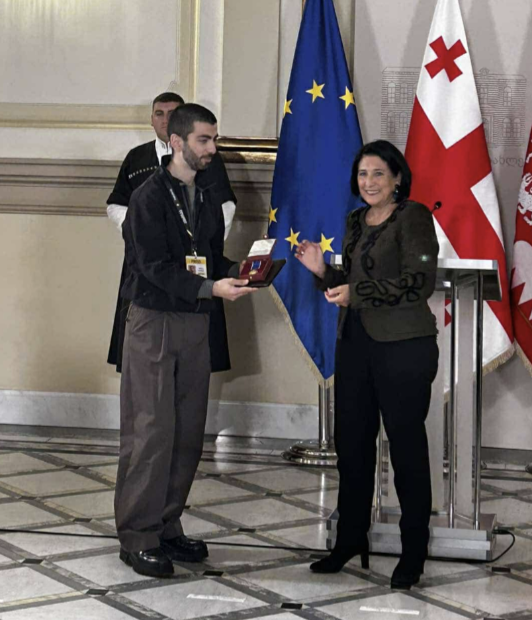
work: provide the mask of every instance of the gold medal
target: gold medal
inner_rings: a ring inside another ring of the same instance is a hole
[[[255,270],[250,270],[249,275],[252,276],[258,273],[258,270],[254,269]]]

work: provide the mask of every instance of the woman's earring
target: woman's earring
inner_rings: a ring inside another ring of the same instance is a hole
[[[392,195],[392,198],[394,202],[397,202],[399,198],[400,192],[400,185],[396,183],[394,191]]]

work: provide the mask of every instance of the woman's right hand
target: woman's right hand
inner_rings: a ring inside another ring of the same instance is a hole
[[[295,253],[295,257],[310,271],[319,278],[324,278],[326,267],[322,250],[320,245],[321,244],[304,240],[298,245]]]

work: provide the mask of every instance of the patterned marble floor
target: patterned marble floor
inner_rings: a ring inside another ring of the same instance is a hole
[[[207,442],[184,520],[186,532],[209,541],[210,557],[201,565],[178,564],[173,580],[144,579],[119,561],[113,518],[113,489],[117,465],[117,434],[56,432],[52,436],[27,429],[0,429],[0,528],[40,530],[47,534],[0,533],[0,620],[179,620],[204,618],[286,620],[348,620],[358,618],[386,620],[407,617],[435,620],[498,618],[532,620],[532,477],[520,469],[487,469],[483,482],[483,512],[497,512],[500,523],[512,528],[517,538],[516,546],[498,562],[495,573],[491,565],[429,561],[421,584],[407,593],[391,592],[388,581],[397,558],[371,555],[369,572],[355,560],[339,575],[314,575],[307,569],[312,549],[325,549],[327,516],[334,507],[338,484],[336,472],[328,469],[303,469],[281,461],[281,442],[253,440],[245,442],[228,439]],[[502,551],[510,539],[500,539],[499,546]]]

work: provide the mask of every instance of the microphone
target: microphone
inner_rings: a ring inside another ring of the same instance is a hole
[[[436,201],[431,211],[431,213],[435,213],[434,212],[442,207],[442,205],[441,201]]]

